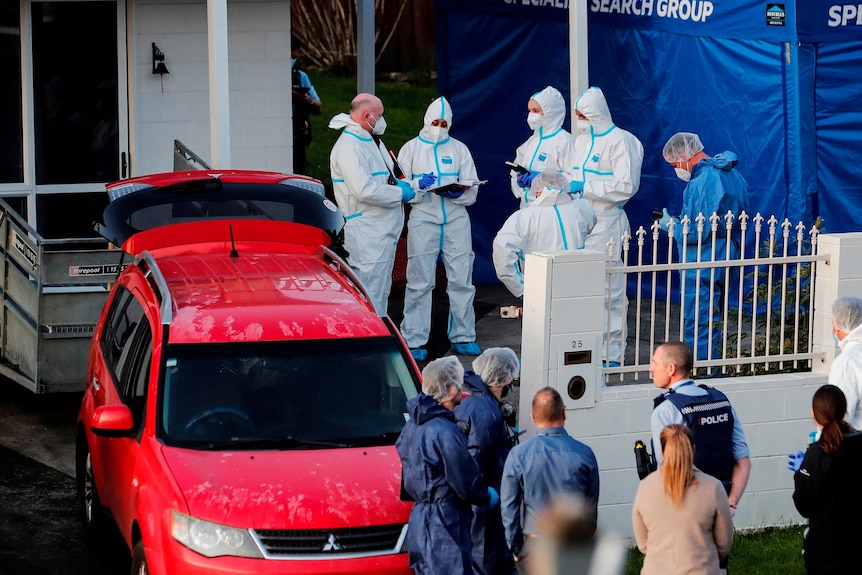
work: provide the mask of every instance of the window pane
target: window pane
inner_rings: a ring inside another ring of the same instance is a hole
[[[18,183],[23,181],[22,107],[20,32],[19,2],[0,2],[0,87],[0,150],[0,183]]]
[[[103,191],[90,193],[42,194],[37,196],[36,200],[37,222],[37,230],[45,239],[83,238],[99,237],[94,228],[94,222],[101,220],[101,214],[108,202],[108,195]]]
[[[118,153],[119,147],[117,85],[118,65],[117,60],[116,1],[106,2],[58,2],[36,3],[32,4],[33,42],[36,184],[52,184],[106,182],[118,179]]]

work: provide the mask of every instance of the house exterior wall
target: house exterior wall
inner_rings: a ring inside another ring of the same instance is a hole
[[[207,4],[206,0],[136,0],[130,18],[132,30],[131,87],[132,125],[133,175],[173,170],[173,139],[180,140],[207,162],[211,164]],[[287,171],[292,169],[291,82],[290,67],[290,2],[283,0],[230,0],[227,4],[230,95],[231,164],[230,168]],[[152,73],[152,41],[163,51],[169,73],[162,77]]]

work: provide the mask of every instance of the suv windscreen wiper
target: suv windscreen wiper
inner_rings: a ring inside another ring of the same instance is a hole
[[[263,449],[283,449],[306,448],[343,448],[349,445],[343,442],[309,439],[302,439],[292,436],[286,436],[284,437],[238,437],[234,438],[229,441],[208,443],[201,446],[202,449],[218,451],[219,450],[240,450]]]

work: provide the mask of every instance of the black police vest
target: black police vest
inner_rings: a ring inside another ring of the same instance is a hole
[[[733,436],[734,420],[731,405],[725,394],[711,387],[700,385],[707,393],[699,396],[692,396],[672,391],[664,393],[656,398],[654,406],[658,406],[667,398],[682,414],[686,425],[693,433],[695,448],[694,463],[697,468],[723,482],[729,483],[732,477],[734,463],[732,434]]]

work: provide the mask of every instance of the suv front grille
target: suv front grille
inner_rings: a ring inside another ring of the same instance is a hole
[[[268,556],[276,558],[286,558],[290,556],[302,556],[319,555],[330,558],[334,555],[379,555],[397,552],[403,541],[403,536],[406,526],[402,524],[385,525],[355,528],[295,530],[254,530]]]

